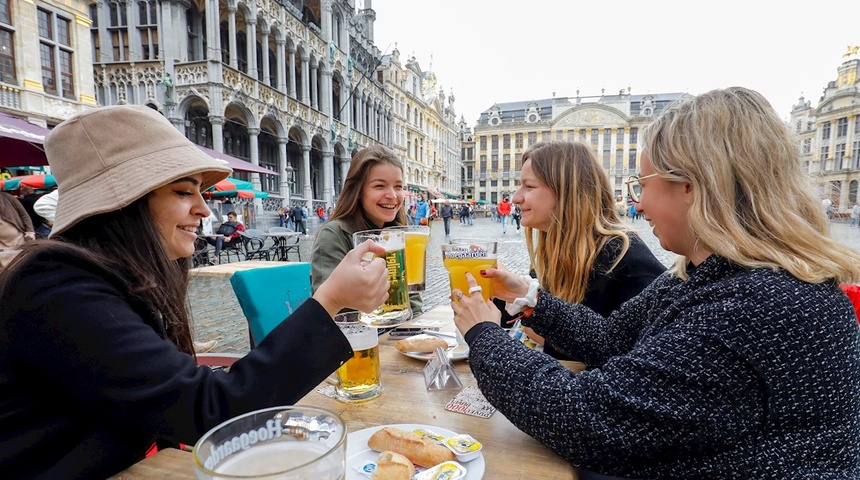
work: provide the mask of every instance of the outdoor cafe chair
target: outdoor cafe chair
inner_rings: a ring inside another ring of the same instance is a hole
[[[271,255],[276,253],[277,242],[267,247],[266,242],[267,237],[265,233],[260,230],[254,229],[249,229],[239,233],[245,250],[245,260],[270,260]]]
[[[229,279],[240,306],[249,324],[251,348],[262,341],[270,332],[311,296],[311,285],[310,276],[311,266],[309,262],[293,262],[271,267],[264,267],[237,271]]]
[[[276,242],[278,245],[278,256],[281,261],[289,261],[289,253],[295,251],[297,255],[297,261],[301,262],[300,241],[301,235],[296,232],[292,229],[284,227],[271,227],[268,233],[289,232],[297,233],[294,236],[282,238],[276,238]]]

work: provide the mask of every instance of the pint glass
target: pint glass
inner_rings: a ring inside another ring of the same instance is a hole
[[[345,474],[346,448],[346,426],[336,414],[324,409],[297,405],[268,408],[244,414],[222,423],[203,435],[194,446],[192,454],[196,478],[210,480],[252,479],[263,480],[296,480],[310,478],[326,480],[341,480]]]
[[[421,292],[425,290],[426,276],[426,248],[430,240],[430,226],[411,225],[407,226],[386,227],[386,230],[392,229],[405,231],[405,260],[406,276],[409,292]]]
[[[353,351],[353,357],[336,370],[334,377],[335,394],[338,400],[346,402],[356,402],[373,398],[379,395],[381,388],[378,337],[377,330],[367,326],[360,322],[358,312],[339,313],[335,316],[334,321],[348,340]]]
[[[372,327],[390,327],[399,325],[412,319],[412,311],[410,305],[408,288],[405,271],[405,232],[401,230],[370,230],[353,233],[354,246],[358,246],[369,238],[386,249],[384,257],[388,268],[389,296],[386,302],[371,312],[361,312],[360,321]]]
[[[480,271],[496,266],[497,254],[497,242],[479,240],[459,239],[442,245],[443,264],[448,271],[451,289],[458,289],[468,294],[469,286],[464,273],[469,272],[475,277],[478,285],[482,287],[482,295],[485,300],[490,299],[493,295],[491,279],[485,279],[480,275]]]

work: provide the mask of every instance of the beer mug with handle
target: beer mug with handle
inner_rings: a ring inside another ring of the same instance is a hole
[[[388,269],[389,291],[389,296],[386,302],[371,312],[361,312],[360,321],[372,327],[391,327],[399,325],[411,320],[413,315],[410,305],[408,284],[406,279],[405,258],[406,239],[405,232],[401,230],[377,230],[356,231],[353,235],[354,246],[358,246],[367,240],[372,240],[383,247],[385,251],[384,257]]]
[[[328,381],[334,384],[336,399],[345,402],[358,402],[370,399],[378,396],[381,390],[381,375],[379,359],[378,333],[376,329],[367,326],[359,321],[359,312],[350,311],[338,313],[333,319],[348,340],[353,351],[353,357],[341,366],[329,377]]]
[[[406,276],[409,292],[421,292],[425,290],[426,278],[426,249],[430,240],[430,226],[410,225],[408,226],[402,226],[386,227],[385,230],[403,230],[405,233],[405,262]]]

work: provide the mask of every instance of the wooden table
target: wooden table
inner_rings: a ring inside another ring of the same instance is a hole
[[[486,462],[485,479],[576,479],[576,471],[571,465],[538,442],[519,430],[498,411],[488,419],[447,411],[443,407],[457,392],[452,390],[438,391],[427,391],[423,377],[423,368],[427,362],[404,356],[395,349],[387,334],[380,337],[380,358],[383,388],[379,397],[363,404],[345,404],[313,391],[297,403],[325,408],[338,414],[346,423],[350,432],[379,425],[408,423],[433,425],[457,432],[470,434],[484,444],[483,452]],[[165,450],[135,465],[113,478],[126,480],[141,479],[194,479],[191,453],[175,450]],[[460,361],[453,364],[464,386],[477,386],[466,361]],[[417,319],[436,318],[454,318],[449,306],[443,306],[424,313]]]

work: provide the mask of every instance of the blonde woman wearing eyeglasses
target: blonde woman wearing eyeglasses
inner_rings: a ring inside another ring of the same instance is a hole
[[[607,318],[583,306],[569,304],[542,290],[530,295],[523,280],[493,269],[486,274],[507,285],[529,314],[523,323],[599,368],[575,374],[558,367],[552,359],[518,345],[497,325],[498,317],[479,296],[453,291],[455,319],[470,346],[470,366],[484,395],[514,424],[584,470],[581,479],[598,474],[621,478],[859,478],[860,472],[860,330],[851,304],[837,283],[860,281],[860,254],[829,237],[827,221],[809,184],[792,134],[762,95],[748,89],[735,87],[686,98],[667,108],[645,131],[637,209],[651,225],[662,246],[680,255],[673,268]]]

